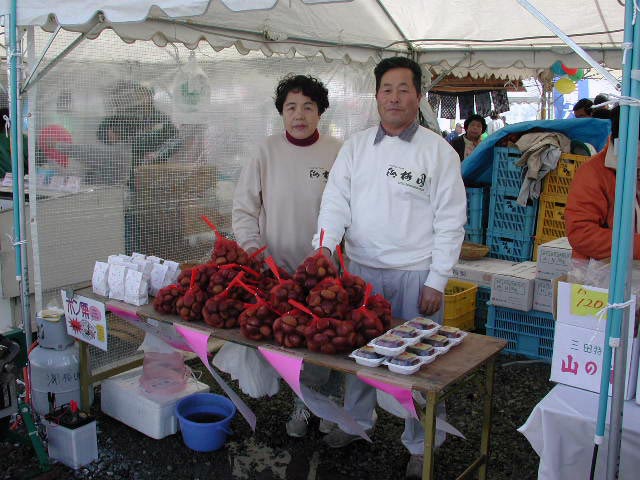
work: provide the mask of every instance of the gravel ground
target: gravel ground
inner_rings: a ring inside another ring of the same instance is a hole
[[[321,442],[322,435],[317,430],[317,419],[311,420],[309,432],[305,438],[296,439],[288,437],[284,430],[293,396],[286,385],[275,397],[259,399],[243,398],[258,416],[257,432],[253,432],[239,414],[234,420],[232,426],[234,432],[223,449],[209,453],[198,453],[190,450],[183,443],[179,433],[160,440],[154,440],[101,413],[98,400],[94,411],[97,417],[99,460],[76,471],[56,463],[49,472],[41,473],[31,446],[18,443],[0,442],[0,480],[35,478],[39,480],[60,479],[145,479],[162,480],[215,478],[219,480],[238,479],[268,480],[273,479],[301,480],[326,479],[336,480],[357,479],[402,479],[409,456],[399,440],[403,426],[403,421],[378,409],[379,417],[371,444],[359,441],[339,450],[328,449]],[[536,479],[539,459],[525,438],[515,430],[524,422],[533,408],[553,386],[549,381],[550,366],[544,363],[523,361],[519,358],[502,356],[497,365],[489,479]],[[470,381],[447,400],[448,420],[467,436],[467,440],[450,437],[436,453],[436,479],[454,479],[474,457],[479,447],[483,401]],[[221,393],[206,370],[201,380],[212,386],[212,392]]]

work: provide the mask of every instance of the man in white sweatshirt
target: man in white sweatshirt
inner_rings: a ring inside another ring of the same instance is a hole
[[[323,253],[330,255],[337,244],[344,238],[351,272],[362,277],[391,302],[394,317],[406,319],[422,314],[441,322],[445,286],[460,252],[466,220],[466,199],[458,155],[444,139],[419,125],[416,120],[421,96],[421,70],[417,63],[407,58],[396,57],[383,60],[375,67],[377,104],[381,121],[379,125],[355,134],[344,143],[333,166],[324,192],[313,246],[319,248],[319,231],[325,229]],[[347,376],[344,406],[366,430],[374,429],[376,390],[352,376]],[[408,418],[401,440],[411,454],[406,474],[407,478],[421,478],[424,446],[424,430],[417,420]],[[323,439],[330,447],[339,448],[361,438],[336,428]],[[444,442],[444,432],[438,432],[436,444]]]

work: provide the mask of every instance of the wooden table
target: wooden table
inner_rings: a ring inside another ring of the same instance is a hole
[[[426,407],[421,419],[425,432],[423,479],[434,479],[434,450],[436,427],[436,405],[450,395],[454,385],[479,373],[484,366],[483,390],[484,396],[483,421],[480,449],[480,454],[458,478],[468,478],[477,470],[480,479],[486,479],[491,425],[493,390],[495,370],[495,358],[506,345],[506,340],[470,333],[461,344],[411,376],[394,373],[385,368],[377,368],[361,366],[345,355],[328,355],[314,352],[304,349],[291,349],[279,346],[272,341],[256,342],[245,338],[238,329],[216,329],[202,322],[185,322],[178,316],[158,314],[150,304],[139,307],[97,296],[90,289],[76,290],[77,294],[103,301],[107,309],[128,313],[126,320],[154,326],[159,322],[175,325],[184,325],[207,333],[216,338],[256,348],[263,345],[301,358],[306,362],[355,375],[359,372],[368,377],[401,387],[423,392],[427,399]],[[92,380],[81,375],[83,398]],[[86,345],[81,343],[81,364],[88,359]],[[88,403],[88,392],[86,398]]]

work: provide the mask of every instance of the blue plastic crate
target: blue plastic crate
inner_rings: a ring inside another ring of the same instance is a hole
[[[483,230],[486,226],[486,222],[488,194],[487,188],[479,187],[466,187],[467,207],[467,223],[465,227],[466,231],[473,230]]]
[[[513,236],[521,238],[535,235],[536,227],[536,219],[538,208],[538,200],[530,201],[528,205],[524,206],[520,205],[517,201],[517,195],[512,195],[499,190],[493,189],[490,198],[488,229],[495,234],[499,233],[508,236]]]
[[[476,322],[476,329],[480,329],[484,328],[487,321],[488,311],[488,307],[487,302],[489,302],[491,294],[491,289],[488,287],[479,286],[478,288],[476,300],[476,314],[475,318]]]
[[[490,248],[489,257],[518,262],[529,261],[532,257],[534,242],[534,237],[529,237],[519,238],[514,235],[509,235],[502,232],[494,232],[488,229],[486,237],[486,245]]]
[[[508,344],[503,352],[523,355],[529,358],[538,359],[550,362],[552,358],[555,321],[552,314],[533,310],[526,312],[489,305],[486,327],[487,335],[507,340]]]
[[[481,244],[484,244],[484,231],[481,229],[476,230],[468,229],[465,225],[465,241]]]
[[[492,187],[502,190],[511,194],[517,194],[520,190],[524,175],[523,168],[514,164],[520,159],[521,155],[520,150],[514,148],[500,147],[495,147],[494,150],[492,172]]]

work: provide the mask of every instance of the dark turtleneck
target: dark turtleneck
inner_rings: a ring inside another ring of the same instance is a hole
[[[289,142],[297,146],[306,147],[304,146],[309,146],[315,143],[319,138],[319,133],[317,128],[312,135],[304,139],[297,139],[291,136],[289,133],[285,131],[286,137]]]

